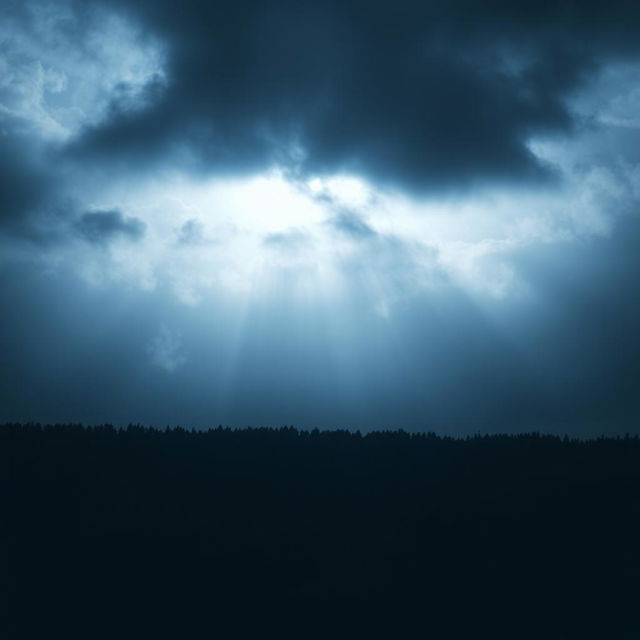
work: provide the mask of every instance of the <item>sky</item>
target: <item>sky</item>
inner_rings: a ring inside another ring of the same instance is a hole
[[[0,0],[0,420],[233,427],[294,425],[302,428],[401,429],[454,434],[537,431],[587,436],[640,431],[640,331],[640,5],[626,1],[416,2],[204,0]]]

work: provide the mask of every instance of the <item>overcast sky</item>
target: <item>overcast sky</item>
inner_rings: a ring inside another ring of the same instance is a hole
[[[256,426],[425,429],[454,434],[538,430],[586,435],[640,431],[640,37],[640,4],[625,1],[415,2],[338,1],[0,0],[0,421],[21,421]]]

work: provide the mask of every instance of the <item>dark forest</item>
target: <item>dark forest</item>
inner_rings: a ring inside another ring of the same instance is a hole
[[[481,435],[460,439],[403,432],[300,431],[293,428],[191,431],[179,427],[169,429],[23,425],[1,426],[4,573],[6,638],[279,638],[399,638],[628,639],[640,637],[640,441],[637,436],[584,441],[543,435]]]

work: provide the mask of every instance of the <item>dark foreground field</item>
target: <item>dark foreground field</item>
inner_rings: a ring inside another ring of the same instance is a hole
[[[2,473],[2,566],[6,638],[291,638],[576,639],[594,638],[616,640],[640,638],[640,442],[634,438],[580,442],[536,435],[479,437],[457,440],[395,432],[361,435],[344,432],[299,432],[294,429],[192,432],[127,429],[4,425],[0,430]]]

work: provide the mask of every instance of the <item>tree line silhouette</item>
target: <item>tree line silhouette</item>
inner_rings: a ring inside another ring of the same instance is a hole
[[[366,638],[638,639],[640,635],[640,441],[637,436],[580,440],[547,435],[477,435],[461,439],[401,431],[361,432],[254,428],[235,430],[220,427],[206,431],[103,426],[10,424],[0,426],[2,502],[3,625],[8,638]]]

